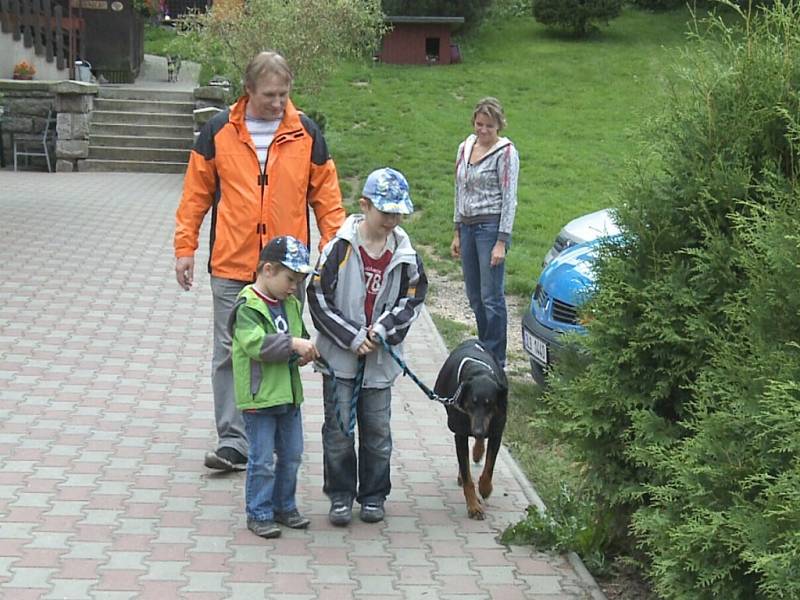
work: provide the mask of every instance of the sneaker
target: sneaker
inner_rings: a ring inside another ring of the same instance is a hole
[[[352,516],[352,503],[339,500],[333,501],[328,515],[330,523],[336,526],[345,526],[350,523]]]
[[[296,509],[283,513],[276,512],[273,519],[278,523],[293,529],[306,529],[310,523],[310,519],[305,517]]]
[[[384,518],[385,514],[383,502],[379,501],[365,502],[361,507],[360,514],[360,519],[365,522],[370,523],[376,523],[382,521]]]
[[[255,534],[264,538],[276,538],[281,536],[281,530],[275,521],[271,520],[259,521],[252,519],[247,519],[247,528]]]
[[[205,454],[204,464],[207,468],[224,471],[241,471],[246,470],[247,458],[233,448],[229,447],[223,447],[214,452],[209,452]]]

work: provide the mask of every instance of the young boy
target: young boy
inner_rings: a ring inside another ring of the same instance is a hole
[[[300,301],[293,295],[308,273],[314,271],[309,264],[309,254],[302,242],[290,236],[273,238],[260,254],[256,281],[242,290],[232,311],[229,326],[232,338],[232,356],[236,402],[243,415],[249,446],[246,480],[246,504],[247,526],[254,534],[267,538],[280,537],[279,523],[292,528],[306,528],[310,521],[298,512],[295,496],[297,476],[303,449],[303,433],[300,406],[303,400],[303,391],[298,367],[316,359],[319,355],[303,324]]]
[[[390,491],[390,459],[392,447],[390,424],[391,385],[402,370],[382,346],[382,338],[402,357],[401,344],[417,316],[426,295],[427,281],[420,259],[403,229],[398,226],[403,216],[414,212],[407,181],[401,173],[391,168],[382,168],[371,173],[367,179],[359,202],[363,213],[350,216],[333,239],[323,249],[318,268],[308,286],[308,306],[318,332],[317,345],[328,366],[323,371],[324,423],[323,427],[324,491],[331,501],[329,520],[333,525],[344,526],[351,522],[353,499],[361,503],[360,518],[366,522],[380,522],[384,517],[384,502]],[[349,430],[350,412],[355,389],[360,446],[356,457],[353,432]]]

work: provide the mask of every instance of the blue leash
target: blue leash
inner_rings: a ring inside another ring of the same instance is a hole
[[[452,397],[442,397],[435,393],[422,382],[399,356],[383,337],[379,337],[383,348],[393,359],[403,371],[403,375],[409,376],[418,386],[429,399],[440,403],[446,406],[458,406],[458,402],[462,387],[460,383]]]
[[[366,356],[360,356],[358,361],[357,369],[354,380],[350,404],[350,411],[348,423],[344,422],[338,401],[336,403],[336,417],[340,430],[349,437],[354,437],[355,428],[357,419],[357,406],[363,384]],[[444,405],[459,408],[458,401],[463,387],[460,383],[453,397],[442,397],[435,393],[420,380],[394,350],[383,337],[379,337],[382,347],[400,367],[404,375],[409,376],[418,386],[428,398]],[[336,375],[328,363],[321,357],[316,361],[323,365],[329,372],[333,388],[333,397],[337,399],[337,390]]]

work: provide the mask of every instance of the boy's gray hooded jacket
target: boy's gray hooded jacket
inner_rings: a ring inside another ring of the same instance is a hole
[[[349,217],[332,240],[323,249],[317,267],[317,274],[313,275],[307,289],[307,299],[313,322],[319,333],[316,343],[318,350],[338,378],[351,379],[355,377],[358,363],[357,349],[368,337],[364,306],[366,295],[363,264],[359,248],[357,228],[364,217],[358,214]],[[402,343],[413,321],[417,318],[427,291],[427,279],[420,259],[403,229],[397,226],[392,232],[394,251],[375,301],[372,323],[374,330],[390,344],[398,355],[402,357]],[[401,371],[398,364],[380,347],[366,356],[363,388],[388,388]]]

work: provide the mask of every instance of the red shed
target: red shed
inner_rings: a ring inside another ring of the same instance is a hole
[[[396,64],[448,64],[461,61],[457,45],[451,43],[451,30],[464,23],[464,17],[425,17],[403,16],[386,16],[385,21],[393,27],[384,37],[379,57],[382,62]]]

